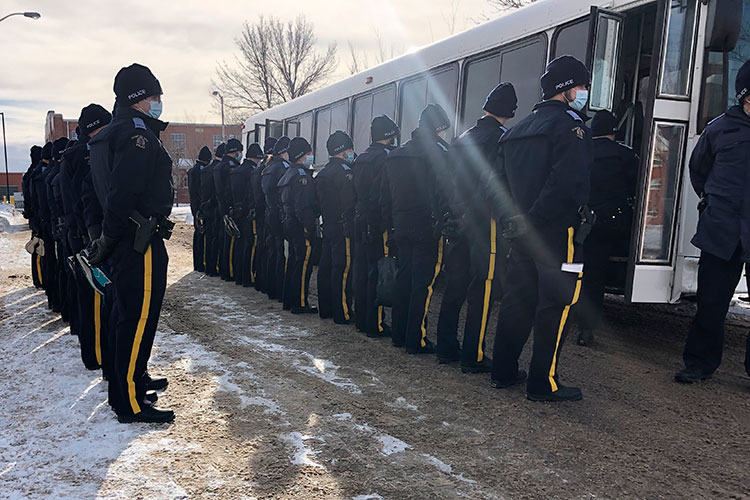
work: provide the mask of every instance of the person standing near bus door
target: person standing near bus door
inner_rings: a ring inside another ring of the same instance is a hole
[[[449,155],[453,185],[450,220],[443,233],[446,238],[446,285],[437,326],[437,360],[443,365],[460,359],[462,373],[489,373],[493,362],[484,353],[485,334],[491,310],[492,296],[498,274],[506,254],[498,251],[500,240],[496,221],[492,216],[486,190],[489,185],[486,181],[497,162],[498,141],[507,130],[505,123],[516,114],[517,100],[515,89],[511,83],[505,82],[496,86],[487,97],[483,107],[484,116],[452,143]],[[462,348],[457,339],[460,310],[468,299]]]
[[[526,382],[527,398],[533,401],[558,401],[579,400],[583,397],[580,389],[561,385],[557,371],[560,350],[570,309],[578,300],[583,270],[581,246],[592,221],[587,207],[592,153],[590,133],[579,114],[587,104],[590,73],[582,62],[571,56],[562,56],[550,62],[541,78],[543,101],[534,106],[532,113],[503,136],[499,145],[495,205],[502,219],[503,236],[511,240],[510,255],[501,303],[493,356],[492,387],[503,388]],[[528,375],[518,367],[518,359],[533,327],[534,333],[533,352]]]
[[[281,178],[289,167],[289,159],[288,148],[291,140],[283,135],[275,144],[272,151],[273,157],[263,171],[261,175],[261,183],[266,203],[265,212],[266,229],[268,233],[267,262],[267,283],[268,289],[267,293],[270,299],[283,301],[283,292],[286,263],[284,248],[284,231],[282,223],[283,217],[278,185]]]
[[[216,197],[216,188],[213,173],[214,168],[219,162],[224,154],[225,144],[222,143],[214,149],[214,159],[205,167],[201,167],[200,174],[201,206],[201,211],[204,216],[205,273],[209,276],[218,276],[218,249],[219,239],[222,234],[217,231],[223,231],[223,222],[219,226],[218,207]]]
[[[348,134],[340,130],[335,132],[328,138],[326,146],[329,156],[329,161],[314,179],[323,220],[323,237],[320,264],[318,270],[318,287],[320,318],[332,318],[336,324],[348,324],[353,322],[351,285],[352,255],[352,242],[354,234],[354,214],[356,199],[353,181],[353,173],[351,165],[354,161],[353,143]]]
[[[231,176],[231,171],[239,165],[238,157],[242,152],[242,144],[237,138],[232,138],[227,141],[221,161],[213,169],[214,181],[219,212],[218,219],[221,231],[221,243],[218,247],[219,251],[219,273],[222,280],[229,281],[234,280],[234,268],[232,260],[237,242],[237,235],[231,234],[229,220],[231,216],[232,205]]]
[[[187,175],[191,211],[194,221],[193,252],[194,271],[205,272],[205,234],[204,215],[201,210],[201,189],[200,185],[201,169],[208,165],[212,157],[211,151],[207,146],[203,146],[200,151],[198,157],[194,166],[188,170]]]
[[[273,149],[276,143],[276,138],[269,137],[264,140],[263,155],[264,155],[260,162],[254,167],[251,177],[251,184],[255,206],[256,223],[254,227],[257,233],[257,246],[255,255],[252,259],[252,271],[255,278],[254,285],[256,290],[263,293],[268,293],[267,276],[267,257],[268,239],[265,222],[265,218],[266,204],[261,182],[261,174],[272,157]]]
[[[251,266],[251,258],[256,246],[256,231],[254,231],[255,212],[251,178],[253,170],[262,156],[262,151],[257,143],[248,145],[246,157],[239,166],[231,170],[230,175],[232,198],[232,204],[231,215],[240,233],[239,239],[235,241],[232,264],[234,268],[234,279],[236,284],[248,287],[254,282]]]
[[[403,146],[390,153],[385,164],[394,237],[397,248],[397,258],[396,294],[393,305],[393,317],[392,344],[397,347],[405,346],[409,354],[426,354],[435,352],[434,344],[427,338],[427,315],[435,282],[442,266],[443,246],[441,219],[447,204],[446,200],[447,194],[441,190],[446,180],[446,166],[448,147],[445,137],[452,123],[443,108],[437,104],[428,104],[420,116],[418,127],[412,132],[412,139]]]
[[[318,314],[318,309],[309,304],[309,284],[312,271],[312,247],[311,240],[316,232],[317,219],[319,214],[315,185],[311,170],[314,158],[310,144],[303,137],[296,137],[290,141],[288,149],[289,160],[291,164],[279,181],[279,196],[281,201],[284,230],[289,243],[289,256],[287,270],[288,279],[285,291],[285,300],[289,300],[291,314]]]
[[[627,249],[632,225],[632,200],[635,195],[639,164],[639,156],[629,147],[615,142],[618,125],[616,117],[610,111],[604,110],[596,113],[591,124],[593,140],[593,162],[591,174],[589,206],[596,215],[596,221],[584,245],[584,273],[580,301],[574,309],[574,315],[580,328],[577,343],[583,346],[591,345],[594,340],[594,331],[600,326],[602,313],[609,257],[617,254],[617,249]]]
[[[384,165],[389,153],[398,146],[399,128],[389,117],[382,115],[374,118],[371,124],[371,132],[372,144],[354,161],[354,185],[357,202],[355,218],[361,250],[355,253],[355,264],[357,271],[354,276],[355,298],[355,318],[358,328],[369,337],[391,337],[391,327],[385,322],[384,307],[375,305],[378,276],[377,262],[388,253],[388,236],[387,231],[390,227],[385,223],[381,214],[380,198]]]
[[[710,378],[721,363],[724,343],[724,331],[726,315],[745,263],[750,262],[750,183],[748,171],[748,148],[750,144],[750,60],[739,69],[735,83],[737,104],[708,124],[692,153],[689,165],[690,179],[694,190],[701,200],[698,206],[699,216],[697,231],[691,243],[701,250],[698,271],[697,311],[689,330],[683,356],[685,368],[675,373],[675,381],[682,383],[693,383]],[[746,370],[750,376],[750,353],[746,353]]]

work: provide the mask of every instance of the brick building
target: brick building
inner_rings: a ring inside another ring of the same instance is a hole
[[[161,136],[162,143],[173,159],[173,179],[176,192],[176,203],[189,203],[189,195],[187,185],[187,170],[193,166],[200,150],[203,146],[207,146],[212,150],[222,142],[222,128],[220,124],[170,123]],[[53,111],[48,111],[45,123],[45,141],[53,141],[60,137],[67,137],[72,139],[76,137],[75,130],[78,124],[77,120],[66,119],[60,114]],[[225,125],[226,139],[234,137],[241,139],[241,125]]]

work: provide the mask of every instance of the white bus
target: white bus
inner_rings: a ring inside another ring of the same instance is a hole
[[[630,250],[613,259],[608,289],[625,295],[629,302],[669,303],[696,291],[698,250],[689,243],[697,225],[697,198],[692,191],[687,170],[688,157],[706,123],[734,102],[734,78],[740,65],[750,56],[750,0],[542,0],[527,7],[395,59],[304,96],[252,116],[243,124],[243,140],[248,143],[282,135],[306,137],[313,147],[317,165],[327,162],[325,143],[330,133],[338,129],[350,132],[358,153],[368,147],[371,117],[384,114],[396,119],[406,140],[415,126],[420,112],[428,102],[440,103],[454,120],[450,135],[457,136],[475,123],[488,92],[500,81],[511,81],[516,87],[520,103],[513,123],[528,114],[541,95],[539,80],[547,62],[560,55],[571,54],[586,62],[593,74],[589,112],[608,108],[622,119],[618,140],[638,150],[642,155]],[[743,3],[749,15],[743,20]]]

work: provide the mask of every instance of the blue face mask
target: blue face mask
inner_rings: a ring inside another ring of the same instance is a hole
[[[582,111],[585,107],[588,101],[589,94],[588,90],[576,90],[576,96],[574,100],[568,103],[571,108],[577,111]]]
[[[236,158],[238,162],[241,162],[243,157],[243,154],[240,152]]]
[[[312,155],[306,155],[304,162],[304,165],[308,167],[312,166],[314,162],[314,156]]]
[[[351,152],[347,153],[347,161],[348,163],[352,163],[355,159],[355,154],[354,152]]]
[[[158,101],[150,101],[150,107],[147,113],[151,118],[157,119],[159,118],[162,112],[162,102]]]

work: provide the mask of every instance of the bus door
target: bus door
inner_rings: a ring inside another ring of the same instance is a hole
[[[267,137],[273,137],[277,139],[283,135],[283,122],[281,121],[268,119],[265,121],[265,125]]]
[[[266,127],[265,124],[257,123],[254,126],[254,142],[260,143],[262,147],[265,138],[265,131]]]
[[[687,151],[686,147],[691,116],[691,90],[696,48],[697,15],[701,0],[658,0],[649,75],[641,79],[638,91],[643,97],[641,101],[644,116],[641,149],[641,165],[634,207],[634,217],[625,294],[627,301],[635,303],[666,303],[675,300],[672,293],[674,283],[681,185]]]

